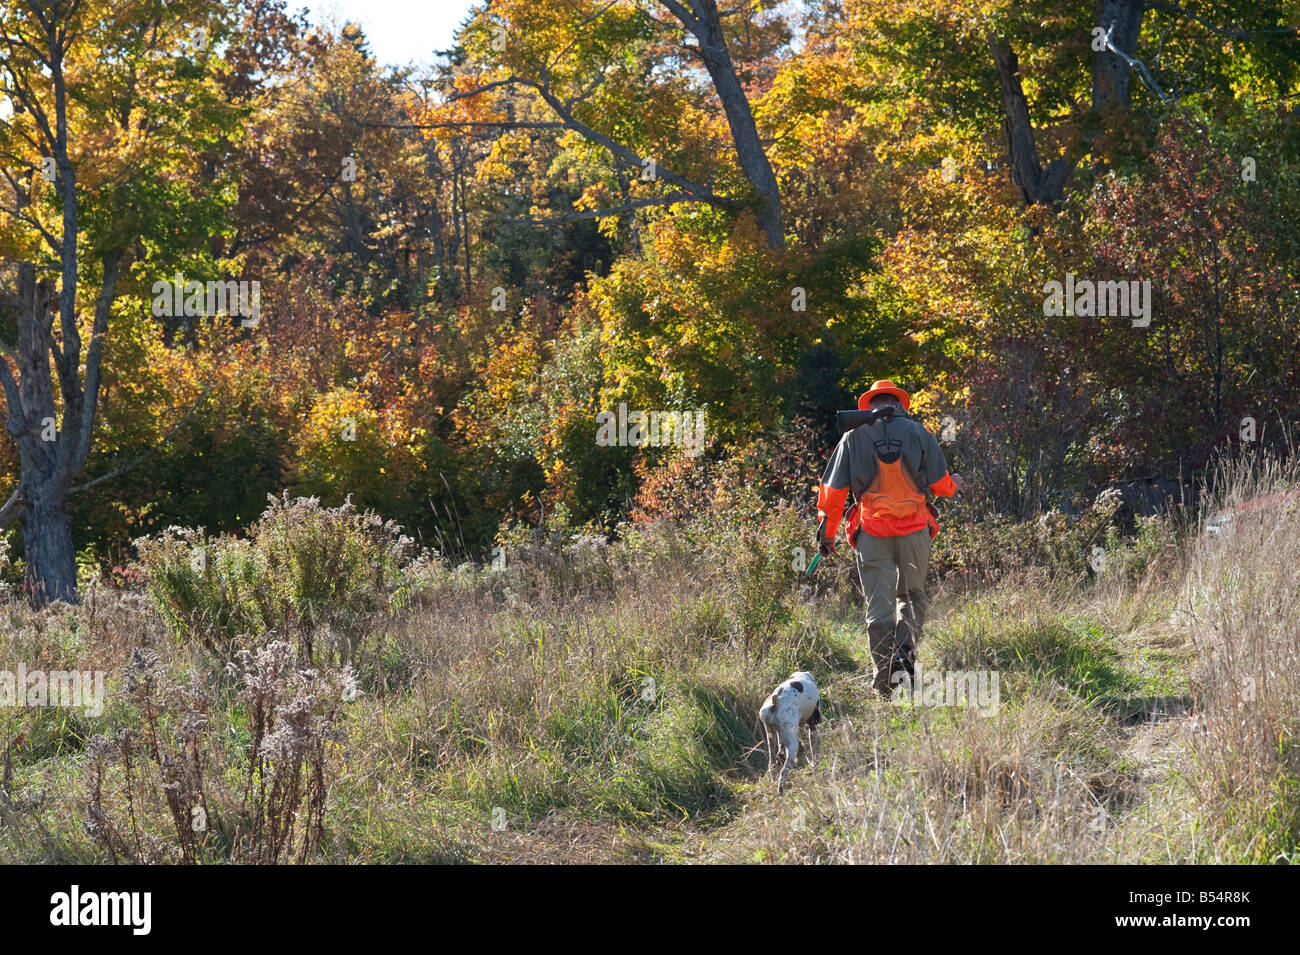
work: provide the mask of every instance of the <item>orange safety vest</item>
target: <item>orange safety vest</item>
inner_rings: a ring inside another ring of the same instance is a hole
[[[927,506],[927,499],[902,467],[901,455],[894,451],[887,462],[877,455],[877,474],[872,482],[859,498],[846,524],[845,533],[850,546],[855,546],[856,532],[864,529],[873,536],[886,537],[903,536],[930,525],[932,539],[937,533],[938,528]]]
[[[854,547],[857,533],[862,530],[875,537],[901,537],[928,527],[931,540],[938,535],[937,512],[932,508],[930,495],[949,498],[957,489],[946,469],[940,480],[924,489],[918,486],[911,472],[904,465],[901,440],[890,438],[883,428],[880,437],[871,440],[871,449],[858,445],[853,453],[865,457],[868,453],[874,458],[877,470],[869,486],[862,490],[844,525],[844,533],[850,547]],[[839,488],[822,483],[818,487],[817,509],[819,521],[817,536],[819,542],[831,539],[837,534],[849,490],[848,486]]]

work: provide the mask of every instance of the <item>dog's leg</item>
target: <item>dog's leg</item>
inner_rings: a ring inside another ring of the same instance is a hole
[[[766,744],[768,759],[768,765],[765,775],[771,775],[776,761],[780,756],[779,741],[771,725],[764,723],[766,735]]]
[[[797,725],[792,727],[787,726],[782,727],[781,738],[787,754],[780,775],[778,785],[778,794],[782,793],[785,780],[790,770],[795,764],[800,745]]]
[[[809,731],[809,758],[811,764],[815,759],[820,737],[819,728],[822,721],[822,715],[819,700],[815,707],[806,724]]]

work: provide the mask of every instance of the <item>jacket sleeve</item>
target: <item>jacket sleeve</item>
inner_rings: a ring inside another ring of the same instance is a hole
[[[818,490],[818,542],[834,540],[839,529],[850,484],[849,456],[844,439],[841,439],[827,465]]]
[[[938,497],[952,497],[957,489],[948,471],[945,459],[938,441],[927,429],[921,428],[922,465],[920,470],[931,493]]]
[[[945,468],[944,474],[943,478],[930,486],[931,493],[938,497],[950,497],[954,495],[957,489],[955,484],[952,480],[950,475]]]

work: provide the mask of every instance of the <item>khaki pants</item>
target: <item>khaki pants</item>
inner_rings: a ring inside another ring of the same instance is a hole
[[[861,530],[856,537],[856,558],[860,579],[866,598],[866,613],[869,644],[875,666],[874,688],[887,695],[897,681],[891,682],[891,675],[903,671],[913,678],[915,656],[928,608],[928,598],[925,592],[926,575],[932,544],[928,527],[900,537],[874,537]]]

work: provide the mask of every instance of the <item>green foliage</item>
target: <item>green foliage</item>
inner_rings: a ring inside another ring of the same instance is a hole
[[[90,465],[94,473],[109,473],[136,460],[135,476],[148,475],[148,482],[122,480],[103,484],[71,499],[78,543],[92,549],[98,559],[116,558],[125,540],[171,526],[191,524],[211,529],[214,533],[233,532],[247,525],[261,511],[267,496],[283,486],[282,463],[286,453],[285,442],[265,402],[267,382],[262,376],[247,374],[227,388],[208,390],[197,395],[189,408],[175,409],[168,420],[130,420],[111,412],[106,417],[99,445]]]
[[[1121,501],[1117,493],[1103,493],[1081,515],[1069,516],[1054,509],[1033,520],[1024,521],[998,516],[974,520],[965,519],[959,506],[949,505],[948,517],[940,521],[942,529],[935,542],[931,564],[940,575],[955,573],[993,579],[1031,567],[1041,568],[1056,576],[1084,580],[1096,573],[1089,562],[1095,560],[1095,548],[1102,548],[1107,569],[1113,571],[1107,544],[1118,544],[1118,538],[1108,535]]]
[[[370,512],[358,513],[349,502],[335,508],[322,508],[314,498],[289,499],[287,492],[282,499],[270,497],[270,505],[244,540],[228,535],[208,537],[202,529],[170,528],[156,537],[136,541],[150,594],[176,636],[197,641],[223,661],[239,650],[263,646],[273,636],[296,640],[304,659],[350,661],[407,594],[411,543],[392,522],[385,522]]]

